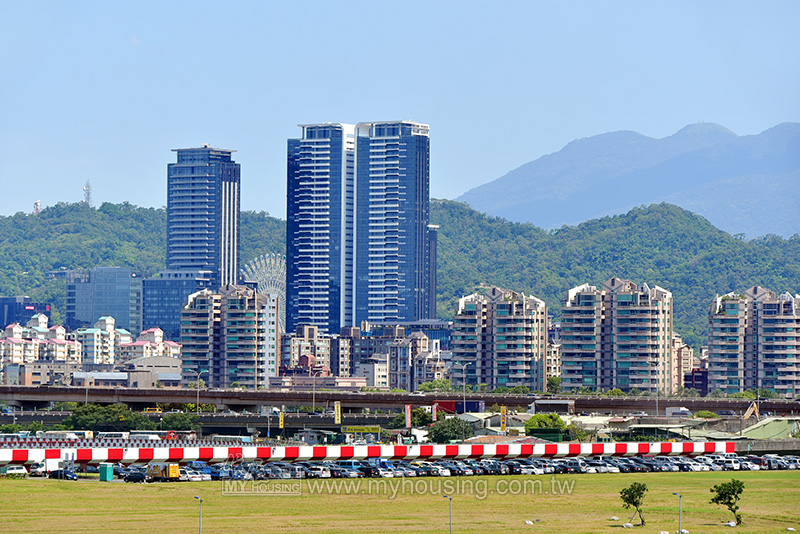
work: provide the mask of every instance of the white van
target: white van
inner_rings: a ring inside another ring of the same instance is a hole
[[[28,476],[28,471],[24,466],[20,465],[10,465],[2,468],[2,475],[9,476]]]
[[[715,461],[726,471],[736,470],[740,470],[741,468],[740,462],[736,459],[728,458],[723,459]]]

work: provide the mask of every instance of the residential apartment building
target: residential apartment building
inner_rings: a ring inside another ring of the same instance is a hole
[[[136,340],[129,343],[121,343],[120,348],[118,362],[121,363],[140,358],[161,357],[181,358],[181,345],[175,341],[165,340],[162,329],[156,327],[144,331],[140,333]]]
[[[66,368],[79,369],[82,362],[82,347],[79,341],[67,339],[66,330],[63,326],[53,326],[48,328],[48,318],[43,314],[35,314],[25,326],[15,323],[7,326],[0,334],[0,383],[11,384],[31,385],[42,376],[45,384],[52,383],[56,380],[55,374],[49,375],[49,367],[44,374],[40,368],[33,370],[35,366],[47,364],[60,365]],[[59,378],[62,383],[67,383]]]
[[[132,343],[131,333],[124,329],[116,328],[115,318],[107,316],[99,319],[92,328],[80,328],[74,334],[75,339],[81,343],[83,353],[82,360],[83,365],[114,365],[118,360],[122,345]]]
[[[543,300],[512,291],[492,287],[481,293],[476,293],[459,299],[457,316],[453,319],[451,380],[459,387],[464,384],[473,388],[484,384],[490,389],[521,385],[533,389],[542,390],[541,383],[547,381],[541,375],[547,355],[547,306]]]
[[[605,283],[601,289],[587,284],[573,288],[568,291],[562,307],[561,328],[561,390],[569,392],[582,388],[601,391],[618,388],[624,391],[635,390],[652,393],[674,391],[677,380],[672,366],[671,345],[673,329],[673,304],[671,292],[657,286],[650,288],[646,283],[640,286],[628,280],[613,278]]]
[[[421,383],[445,378],[446,374],[445,363],[441,356],[440,346],[438,340],[429,340],[427,336],[420,332],[414,332],[403,338],[388,344],[387,370],[388,374],[388,387],[412,391],[416,391]]]
[[[761,388],[773,390],[782,397],[795,398],[800,394],[800,343],[796,334],[800,329],[800,295],[778,294],[762,287],[755,286],[740,294],[731,293],[716,297],[709,314],[708,387],[710,392],[718,390],[729,394],[751,389]]]
[[[368,359],[361,362],[356,371],[356,377],[364,378],[368,387],[383,389],[389,389],[388,354],[375,354]]]
[[[349,361],[350,376],[359,376],[358,369],[361,363],[369,360],[376,354],[388,355],[389,345],[394,342],[401,340],[407,335],[404,326],[386,325],[376,329],[372,329],[368,322],[363,322],[363,329],[358,327],[346,327],[341,329],[339,335],[333,337],[334,343],[339,346],[340,362],[339,369],[342,374],[346,368],[344,360],[346,354]]]
[[[436,227],[429,225],[429,130],[427,125],[403,121],[380,123],[301,125],[302,137],[288,140],[287,162],[287,330],[291,331],[302,325],[318,326],[323,333],[337,333],[344,327],[357,325],[364,321],[410,321],[435,317],[435,273]]]
[[[248,389],[267,387],[270,376],[276,376],[279,355],[276,299],[259,293],[249,287],[228,285],[215,292],[205,289],[190,295],[181,315],[182,373],[185,384],[201,378],[212,387],[227,388],[235,384]]]
[[[684,378],[687,374],[691,374],[694,363],[694,351],[692,347],[684,343],[680,334],[673,332],[671,347],[672,348],[671,369],[671,374],[677,378],[673,382],[673,390],[671,393],[677,393],[680,389],[685,387]]]

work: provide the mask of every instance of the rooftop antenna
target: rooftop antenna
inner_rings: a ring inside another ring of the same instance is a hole
[[[84,203],[88,205],[89,207],[93,207],[92,200],[91,188],[91,184],[89,180],[87,180],[85,186],[83,187],[84,197]]]

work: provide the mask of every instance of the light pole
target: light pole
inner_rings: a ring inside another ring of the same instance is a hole
[[[465,427],[467,422],[466,417],[467,410],[466,401],[467,375],[466,371],[468,363],[462,363],[463,381],[463,385],[462,383],[463,391],[463,395],[462,414],[464,415],[464,419],[462,421],[462,443],[466,438],[465,434],[466,432]]]
[[[448,495],[443,495],[444,498],[448,498],[449,500],[450,524],[449,522],[449,524],[450,534],[452,534],[452,497]]]
[[[655,369],[656,371],[656,412],[655,414],[657,418],[659,415],[659,378],[660,380],[659,373],[659,362],[649,362],[651,367]]]
[[[312,416],[315,412],[315,380],[317,375],[323,371],[321,370],[316,372],[312,371],[311,370],[312,382]]]
[[[196,397],[196,413],[199,414],[200,410],[199,400],[200,386],[200,376],[203,374],[208,374],[208,371],[198,371],[187,369],[186,372],[195,374],[197,378],[196,383],[197,396]]]
[[[673,495],[677,495],[679,498],[679,525],[678,534],[682,534],[683,530],[682,529],[682,495],[674,491]]]
[[[199,534],[202,534],[202,507],[203,499],[198,496],[193,497],[198,500],[199,500],[200,504],[199,521]]]

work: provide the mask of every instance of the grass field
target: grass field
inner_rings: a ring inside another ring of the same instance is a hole
[[[733,517],[724,507],[709,504],[711,486],[735,477],[746,482],[741,508],[745,525],[730,530],[749,533],[778,533],[790,526],[800,530],[800,472],[744,472],[740,473],[607,474],[573,476],[505,477],[469,477],[461,479],[373,480],[340,482],[286,481],[280,485],[254,486],[250,483],[224,486],[222,482],[154,484],[103,483],[96,481],[0,480],[0,532],[19,533],[66,532],[190,534],[198,531],[199,503],[193,496],[203,497],[203,533],[286,533],[447,533],[449,529],[449,501],[441,496],[444,491],[453,496],[453,532],[619,533],[633,512],[622,508],[618,491],[636,481],[646,483],[649,489],[643,509],[647,525],[636,532],[678,531],[678,491],[683,495],[683,527],[693,534],[725,532],[724,523]],[[298,490],[300,495],[271,495],[266,492]],[[617,515],[620,521],[608,520]]]

